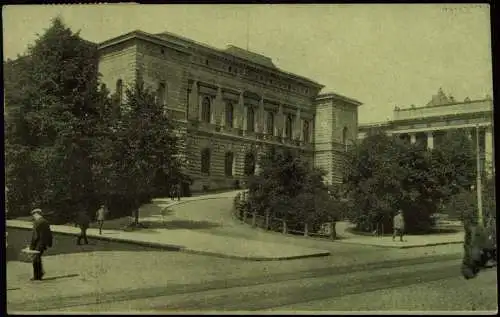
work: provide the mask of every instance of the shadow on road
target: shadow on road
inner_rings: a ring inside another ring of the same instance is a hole
[[[159,251],[156,249],[130,244],[94,239],[89,236],[89,245],[76,245],[77,237],[72,235],[67,235],[54,233],[54,246],[44,253],[44,256],[51,256],[63,254],[84,253],[100,251]],[[12,228],[7,228],[8,236],[8,246],[6,250],[6,261],[21,261],[21,250],[25,248],[29,243],[31,239],[31,230],[16,229]]]

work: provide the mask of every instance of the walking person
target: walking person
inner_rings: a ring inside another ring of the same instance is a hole
[[[86,233],[88,228],[89,228],[91,220],[87,213],[83,211],[80,211],[77,215],[75,225],[79,227],[80,229],[80,234],[77,239],[77,245],[81,245],[82,238],[85,244],[89,244],[88,242],[87,233]]]
[[[170,185],[170,189],[169,192],[171,200],[175,200],[176,189],[175,185],[171,184],[173,185]]]
[[[403,214],[401,209],[400,208],[395,216],[394,215],[393,222],[393,238],[392,236],[393,242],[395,239],[397,234],[399,237],[401,242],[403,242],[403,237],[404,233],[405,225]]]
[[[33,278],[30,280],[37,281],[42,280],[45,273],[43,269],[42,260],[42,256],[44,252],[47,248],[52,247],[53,238],[50,226],[48,222],[42,215],[42,209],[37,208],[32,210],[31,214],[34,220],[33,225],[33,230],[31,242],[30,246],[30,250],[38,251],[33,258],[32,262],[33,266]]]
[[[108,212],[108,210],[105,204],[102,204],[98,210],[96,216],[97,221],[99,229],[99,234],[102,235],[102,230],[105,219]]]
[[[181,192],[181,186],[180,182],[176,184],[175,189],[176,194],[178,202],[179,200],[180,202]]]

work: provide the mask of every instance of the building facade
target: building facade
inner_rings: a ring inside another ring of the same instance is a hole
[[[494,172],[493,101],[491,97],[487,95],[484,99],[472,100],[466,97],[464,101],[457,101],[451,96],[446,96],[440,88],[438,92],[425,106],[420,107],[412,106],[405,108],[394,107],[393,120],[382,123],[365,124],[359,126],[358,138],[362,139],[371,133],[380,129],[391,135],[396,135],[413,143],[422,143],[428,148],[439,147],[447,131],[459,129],[467,131],[469,136],[475,144],[477,130],[479,134],[479,149],[481,169],[493,174]]]
[[[311,162],[327,171],[326,183],[338,182],[343,172],[342,161],[346,143],[354,141],[357,131],[357,108],[361,102],[335,94],[319,94],[323,86],[309,79],[280,70],[275,66],[270,58],[233,46],[220,50],[169,33],[151,34],[140,31],[134,31],[106,41],[99,45],[101,82],[124,103],[125,88],[140,82],[157,92],[158,100],[179,126],[179,135],[183,145],[183,153],[187,161],[186,171],[194,180],[192,190],[230,188],[238,181],[243,180],[249,175],[259,172],[258,159],[269,147],[294,149]]]

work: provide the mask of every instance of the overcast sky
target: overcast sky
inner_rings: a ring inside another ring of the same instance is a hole
[[[271,57],[278,68],[310,78],[326,86],[322,92],[332,91],[361,101],[364,105],[359,108],[360,123],[382,121],[392,116],[393,106],[425,105],[440,87],[458,100],[480,98],[492,93],[491,41],[489,7],[485,5],[428,5],[416,4],[394,5],[340,5],[336,4],[318,5],[118,5],[37,5],[4,7],[3,13],[4,59],[14,58],[21,53],[50,25],[50,20],[59,14],[74,31],[81,30],[82,37],[97,43],[136,29],[153,33],[168,31],[219,48],[232,44],[243,48],[247,47],[247,29],[249,50]]]

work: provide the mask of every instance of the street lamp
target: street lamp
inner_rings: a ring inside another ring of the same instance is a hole
[[[482,196],[481,175],[480,149],[479,138],[479,125],[476,125],[476,165],[477,173],[476,180],[477,185],[476,187],[477,191],[478,211],[478,223],[483,226],[483,215]]]

